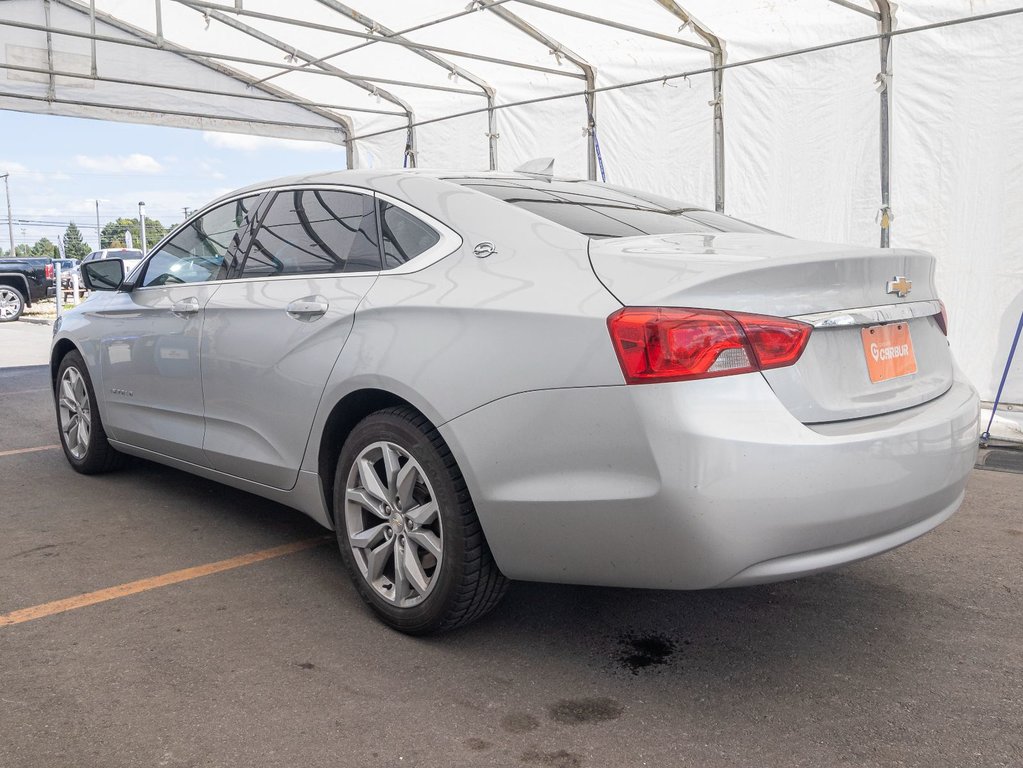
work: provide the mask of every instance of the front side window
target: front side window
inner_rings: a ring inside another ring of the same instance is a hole
[[[380,270],[380,254],[377,239],[374,201],[371,196],[345,191],[319,190],[291,190],[278,193],[261,222],[243,266],[242,278],[296,274],[367,272]]]
[[[232,245],[236,247],[239,234],[248,221],[259,196],[254,195],[221,205],[192,221],[153,255],[146,265],[141,287],[152,287],[226,279],[229,266],[224,262]]]

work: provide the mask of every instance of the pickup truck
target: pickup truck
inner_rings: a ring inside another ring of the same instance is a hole
[[[0,323],[16,321],[20,317],[26,306],[54,294],[54,270],[51,258],[9,259],[0,259]]]

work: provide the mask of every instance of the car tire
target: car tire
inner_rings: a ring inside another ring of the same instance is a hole
[[[83,474],[96,474],[110,471],[122,466],[125,456],[111,446],[102,423],[93,386],[83,359],[77,351],[71,351],[60,361],[55,386],[55,403],[60,441],[67,460],[76,471]]]
[[[25,305],[25,301],[22,293],[12,286],[4,285],[0,285],[0,322],[12,322],[18,320],[24,311]]]
[[[343,446],[338,462],[334,490],[335,529],[344,563],[361,597],[387,625],[405,634],[422,635],[453,629],[481,618],[498,603],[509,585],[493,559],[463,477],[446,443],[430,422],[412,407],[399,407],[379,411],[365,418],[354,428]]]

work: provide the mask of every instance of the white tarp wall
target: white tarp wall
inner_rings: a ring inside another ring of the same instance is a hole
[[[495,8],[468,11],[465,0],[293,0],[286,5],[270,0],[95,0],[97,12],[167,44],[233,56],[216,64],[259,86],[240,86],[243,93],[282,93],[307,106],[58,78],[48,100],[48,77],[8,69],[0,78],[0,108],[212,127],[209,121],[228,116],[224,129],[342,141],[350,125],[357,165],[398,168],[407,162],[405,125],[477,109],[472,115],[417,127],[415,160],[421,167],[488,168],[487,90],[497,106],[585,90],[582,62],[595,68],[597,134],[608,182],[653,190],[711,208],[715,203],[711,74],[661,81],[665,75],[709,68],[706,40],[655,0],[546,0],[562,10],[595,16],[667,36],[670,41],[601,26],[520,0],[497,0]],[[892,246],[928,249],[938,257],[938,283],[951,315],[950,338],[957,358],[988,402],[993,399],[1023,305],[1023,42],[1023,14],[1007,16],[892,37]],[[875,19],[827,0],[678,0],[682,7],[727,45],[724,97],[726,212],[795,236],[876,246],[879,241],[879,47],[877,39],[741,66],[744,61],[878,33]],[[582,95],[498,110],[493,114],[497,167],[507,170],[531,157],[554,155],[559,175],[587,175],[587,115]],[[99,43],[98,74],[135,73],[140,81],[205,85],[214,90],[240,89],[230,75],[168,52]],[[1018,0],[908,0],[896,10],[896,30],[1013,9]],[[46,35],[39,31],[0,24],[2,62],[45,61]],[[89,40],[53,34],[54,70],[89,67]],[[51,27],[89,31],[88,2],[51,0]],[[0,20],[27,19],[43,25],[45,0],[0,0]],[[1023,352],[1009,375],[1002,400],[1023,407]],[[414,51],[381,38],[407,29],[406,39],[433,49]],[[130,105],[134,112],[70,105],[74,100]],[[544,37],[540,40],[500,16],[507,10]],[[209,118],[163,118],[161,109],[209,114]],[[618,90],[598,89],[643,79],[654,82]],[[131,36],[100,22],[97,33]],[[370,21],[352,19],[345,9],[368,15]],[[849,0],[867,11],[870,0]]]

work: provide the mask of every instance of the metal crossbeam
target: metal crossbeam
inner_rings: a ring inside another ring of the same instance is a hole
[[[329,77],[337,77],[334,73],[322,69],[283,65],[277,61],[232,55],[221,52],[187,48],[173,45],[164,40],[162,44],[157,44],[154,36],[145,31],[124,23],[114,17],[97,14],[105,23],[131,33],[142,39],[133,40],[99,34],[93,34],[72,29],[56,28],[37,23],[16,21],[0,18],[0,26],[7,26],[90,40],[98,42],[155,50],[166,50],[215,68],[223,65],[213,63],[223,61],[284,70],[283,75],[292,72]],[[477,95],[475,90],[401,80],[388,79],[375,76],[358,74],[351,76],[367,82],[407,86],[413,88],[433,90],[471,95]],[[223,67],[227,72],[234,73],[248,85],[258,87],[263,85],[263,81],[235,69]],[[51,0],[82,11],[73,0]]]
[[[157,46],[154,35],[107,14],[95,11],[95,0],[90,0],[88,7],[72,0],[54,0],[64,6],[89,17],[90,33],[83,33],[73,30],[51,30],[53,34],[64,34],[69,36],[89,39],[93,42],[92,69],[96,71],[95,41],[103,41],[143,48],[164,50],[184,56],[207,68],[276,97],[295,100],[301,108],[341,127],[351,155],[350,144],[354,132],[351,119],[344,115],[339,115],[318,107],[303,103],[299,97],[275,86],[256,83],[254,78],[248,74],[173,44],[164,41],[162,46]],[[95,24],[97,18],[106,24],[131,36],[127,39],[96,35]],[[25,28],[37,28],[40,26],[13,22],[9,20],[0,20],[0,24]]]
[[[406,39],[398,39],[394,37],[384,37],[340,27],[250,10],[242,10],[205,0],[188,0],[187,5],[213,12],[226,13],[285,24],[297,27],[313,29],[375,42],[393,44],[412,50],[418,50],[461,57],[505,66],[530,70],[563,77],[581,77],[560,70],[462,50],[417,43]],[[315,58],[307,63],[311,66],[317,66],[337,54],[325,57]]]
[[[587,122],[586,129],[588,133],[587,170],[589,180],[596,180],[597,166],[596,152],[595,91],[596,69],[584,59],[548,35],[504,7],[499,7],[490,0],[474,0],[507,23],[548,48],[549,52],[557,58],[563,56],[582,71],[586,86],[584,97],[587,114]]]
[[[125,78],[120,78],[87,74],[83,73],[11,64],[6,62],[0,62],[0,69],[37,74],[51,74],[55,77],[80,79],[122,85],[127,85],[189,93],[196,93],[272,103],[285,103],[301,107],[311,107],[401,117],[405,117],[405,113],[393,110],[385,110],[313,101],[295,97],[276,96],[219,90],[202,87],[194,87]]]
[[[369,81],[354,76],[330,64],[322,63],[315,66],[373,95],[377,95],[402,109],[407,116],[407,125],[405,157],[411,166],[415,167],[416,148],[415,143],[415,119],[413,110],[410,104],[386,90],[378,88]],[[218,11],[209,11],[198,7],[190,0],[176,0],[181,4],[192,8],[200,13],[207,14],[218,21],[253,38],[306,61],[312,61],[315,57],[277,38]],[[354,158],[352,150],[348,153]]]
[[[449,15],[397,31],[390,36],[404,35],[446,22],[481,10],[475,3],[471,3],[466,9]],[[309,66],[338,57],[344,54],[365,48],[381,42],[386,42],[387,35],[381,35],[328,55],[302,66]],[[281,72],[269,75],[258,82],[265,82],[286,73]],[[494,0],[494,4],[503,4],[511,0]]]
[[[477,86],[486,99],[488,107],[488,128],[489,164],[490,170],[497,170],[496,144],[497,136],[495,122],[494,106],[495,90],[485,81],[474,74],[430,51],[411,47],[409,50],[453,75],[461,77]],[[319,3],[369,29],[385,34],[391,39],[398,42],[409,42],[406,38],[367,16],[336,0],[318,0]]]
[[[711,47],[653,31],[640,28],[599,17],[557,6],[538,0],[513,0],[519,4],[531,6],[551,12],[634,34],[707,52],[713,52]]]
[[[714,158],[715,208],[716,212],[725,212],[725,152],[723,106],[723,81],[725,58],[724,45],[719,37],[698,21],[674,0],[655,0],[659,5],[683,22],[683,26],[689,25],[698,36],[708,44],[711,54],[712,62],[713,98],[710,104],[713,108],[714,136]]]

